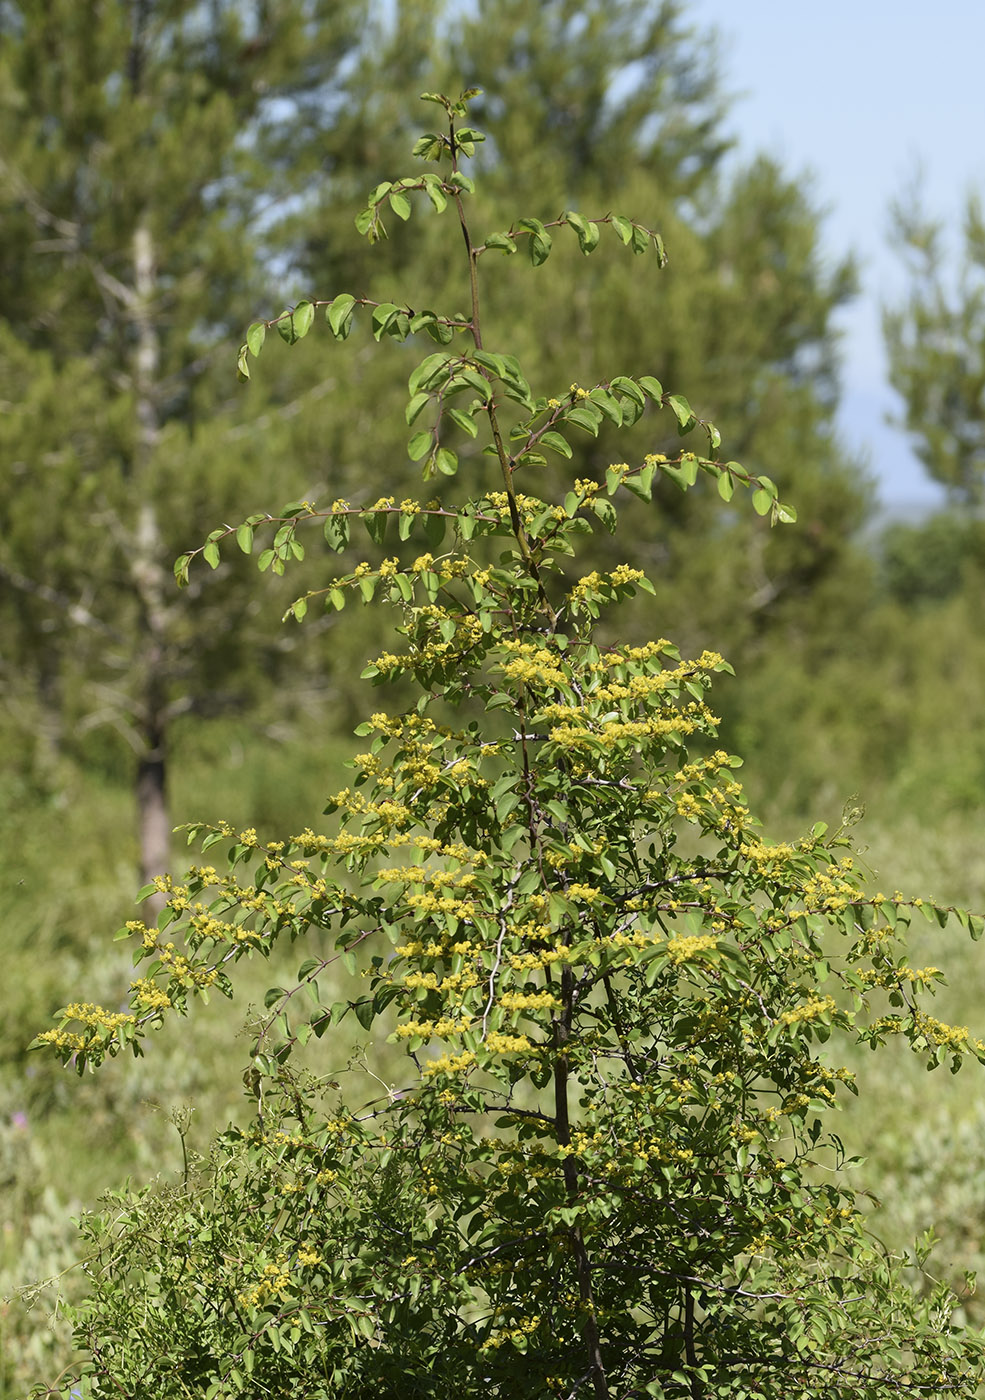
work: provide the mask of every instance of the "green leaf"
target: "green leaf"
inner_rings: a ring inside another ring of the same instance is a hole
[[[412,425],[423,409],[430,401],[431,395],[422,392],[414,395],[409,401],[405,410],[405,419],[408,426]]]
[[[536,267],[542,265],[549,257],[552,247],[552,240],[546,233],[542,236],[536,235],[531,239],[529,246],[529,254],[532,265]]]
[[[629,399],[641,408],[645,406],[646,398],[644,391],[636,381],[626,376],[615,376],[610,383],[610,390]],[[659,391],[660,387],[656,381],[652,381]],[[660,398],[660,393],[656,396]]]
[[[595,406],[589,406],[584,400],[582,404],[574,406],[565,413],[564,417],[566,422],[572,423],[597,436],[602,419],[601,413]]]
[[[471,438],[476,438],[478,431],[478,426],[472,416],[467,413],[454,409],[448,409],[446,412],[448,417]]]
[[[408,455],[412,461],[418,461],[427,456],[431,450],[433,443],[433,434],[431,430],[416,432],[410,439],[407,447]]]
[[[648,251],[650,244],[650,237],[646,229],[639,225],[634,224],[632,231],[631,244],[634,254],[643,254]]]
[[[428,321],[424,327],[431,339],[436,340],[440,347],[451,343],[455,333],[450,326],[446,326],[443,321]]]
[[[456,453],[446,447],[440,447],[435,455],[435,464],[439,473],[448,476],[454,476],[458,469],[458,458]]]
[[[448,385],[448,390],[453,393],[455,389],[462,389],[470,387],[481,396],[483,403],[487,403],[491,397],[492,393],[491,385],[477,370],[465,366],[455,372]]]
[[[554,431],[548,431],[541,434],[538,440],[541,445],[551,449],[570,459],[573,455],[571,446],[562,435]]]
[[[628,476],[623,479],[622,484],[629,490],[643,500],[648,501],[652,500],[652,486],[656,473],[657,468],[655,464],[648,464],[641,469],[637,476]]]
[[[287,344],[292,345],[296,339],[293,323],[293,317],[291,312],[285,311],[277,318],[275,323],[278,333]]]
[[[771,510],[773,503],[773,499],[772,494],[760,487],[752,494],[752,504],[754,509],[760,516],[764,516]]]
[[[690,486],[694,486],[697,480],[699,466],[697,456],[693,453],[688,452],[682,454],[680,459],[679,468],[686,483]]]
[[[355,298],[349,294],[344,293],[333,299],[326,309],[326,316],[331,330],[336,339],[343,340],[347,338],[351,328],[353,309],[355,305]]]
[[[205,560],[213,570],[217,568],[220,561],[220,554],[218,545],[215,541],[211,541],[205,545],[202,553]]]
[[[718,478],[717,487],[720,497],[727,502],[731,500],[734,494],[735,484],[731,475],[727,470],[723,470]]]
[[[617,523],[616,511],[611,502],[605,499],[597,498],[593,501],[586,504],[586,508],[591,509],[609,532],[614,533]]]
[[[335,552],[341,552],[348,544],[350,529],[349,519],[347,515],[339,514],[331,514],[325,519],[323,530],[325,540]]]
[[[600,232],[597,224],[588,220],[584,215],[573,211],[567,211],[564,216],[567,222],[577,233],[580,248],[583,254],[588,255],[597,247],[600,239]]]
[[[374,338],[379,342],[390,321],[399,313],[399,309],[395,304],[384,302],[375,307],[372,313],[372,322]]]
[[[427,133],[419,138],[412,148],[412,154],[416,157],[428,160],[439,160],[445,149],[445,140],[442,136],[435,133]],[[434,203],[434,198],[429,184],[428,193]]]
[[[689,433],[694,426],[694,412],[682,393],[668,393],[666,400],[666,406],[673,410],[674,417],[676,417],[680,433]]]
[[[237,363],[237,372],[238,378],[242,381],[250,380],[250,370],[248,360],[248,345],[244,343],[240,348]]]
[[[248,522],[240,525],[236,531],[236,541],[243,553],[250,554],[252,551],[254,535],[253,527]]]
[[[255,357],[260,354],[265,340],[266,332],[266,322],[259,321],[251,324],[247,331],[246,342],[250,351]]]
[[[466,154],[471,156],[474,152],[474,145],[485,141],[485,135],[477,129],[467,126],[461,126],[456,133],[456,139],[459,146]],[[464,116],[466,110],[463,104],[456,104]]]
[[[633,236],[633,222],[624,216],[618,215],[612,215],[610,221],[613,228],[625,245],[629,245]]]
[[[439,376],[439,371],[449,371],[452,363],[444,353],[434,352],[426,357],[412,372],[408,380],[408,389],[411,395],[415,395],[421,388],[431,385]]]
[[[663,399],[663,391],[661,383],[652,376],[642,376],[638,381],[639,385],[650,399],[656,403],[661,404]]]
[[[447,206],[447,198],[441,185],[439,177],[429,172],[423,176],[425,190],[430,201],[437,212],[442,212]]]
[[[515,241],[507,232],[493,232],[485,238],[485,248],[502,250],[509,255],[517,252],[517,245]]]
[[[389,196],[389,203],[392,210],[400,219],[405,221],[410,217],[411,211],[411,206],[410,202],[405,195],[396,191],[392,191]]]
[[[423,526],[426,540],[432,551],[438,548],[442,545],[446,533],[447,523],[445,516],[430,511],[423,518]]]
[[[389,518],[388,511],[368,511],[361,514],[360,518],[374,543],[380,546],[384,545]],[[367,582],[365,578],[360,580],[360,584]]]
[[[533,218],[525,218],[517,221],[516,229],[525,231],[531,234],[528,250],[531,261],[534,266],[542,265],[549,256],[552,246],[552,239],[541,221]]]
[[[471,357],[475,362],[499,378],[505,378],[507,373],[506,361],[502,356],[481,350],[474,350]]]
[[[295,339],[299,340],[306,336],[313,324],[315,309],[312,303],[307,300],[301,300],[295,308],[292,317]]]
[[[617,427],[622,427],[622,410],[616,399],[604,389],[598,388],[591,392],[590,398],[592,403],[597,405],[603,415]]]
[[[667,396],[665,402],[672,410],[678,422],[678,433],[683,436],[694,427],[696,420],[695,416],[685,396],[672,394]]]

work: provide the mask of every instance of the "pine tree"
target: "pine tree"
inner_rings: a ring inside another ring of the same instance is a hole
[[[884,324],[892,384],[904,401],[903,423],[929,476],[945,488],[951,506],[980,512],[985,499],[985,216],[980,199],[971,195],[965,205],[961,251],[955,268],[949,267],[944,224],[928,217],[915,197],[905,198],[894,209],[894,241],[909,273],[909,291],[902,304],[886,309]]]
[[[360,40],[364,3],[317,0],[220,0],[208,6],[192,0],[17,0],[0,8],[0,241],[3,317],[0,350],[5,386],[5,526],[0,544],[6,695],[14,702],[40,698],[50,727],[112,725],[136,753],[141,868],[147,880],[166,866],[170,824],[166,800],[167,735],[178,713],[212,711],[258,686],[257,641],[243,628],[219,627],[211,609],[192,614],[174,590],[171,563],[202,512],[249,508],[260,476],[268,483],[297,474],[259,415],[272,406],[255,395],[256,431],[232,430],[226,407],[235,395],[223,354],[230,327],[248,321],[256,306],[263,262],[277,242],[279,212],[295,203],[323,158],[323,136],[344,85],[341,71]],[[235,568],[209,597],[243,619]]]

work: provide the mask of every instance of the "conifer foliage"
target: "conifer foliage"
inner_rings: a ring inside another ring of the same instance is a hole
[[[537,269],[564,237],[593,257],[604,242],[657,274],[666,255],[658,232],[605,208],[479,233],[468,161],[483,136],[468,123],[469,91],[457,101],[428,93],[441,121],[414,146],[426,169],[377,185],[356,224],[372,243],[429,206],[456,221],[466,312],[336,293],[250,327],[238,363],[248,377],[272,327],[290,344],[309,336],[321,311],[339,341],[361,320],[376,336],[426,345],[407,382],[408,453],[432,479],[456,475],[452,430],[484,445],[490,480],[458,504],[392,498],[290,506],[213,532],[201,550],[177,560],[177,577],[237,546],[278,574],[304,555],[304,528],[317,524],[340,554],[362,525],[373,553],[293,604],[293,616],[373,599],[396,611],[403,640],[365,668],[374,685],[400,680],[417,698],[394,714],[380,707],[359,729],[368,746],[327,808],[338,821],[272,843],[222,824],[190,830],[189,840],[228,858],[155,883],[167,903],[156,925],[128,924],[138,967],[126,1012],[73,1003],[37,1041],[84,1071],[215,989],[230,994],[238,964],[291,939],[305,946],[294,982],[270,990],[244,1080],[257,1108],[249,1130],[229,1132],[175,1185],[122,1194],[83,1223],[93,1294],[75,1318],[87,1361],[71,1383],[80,1396],[422,1396],[726,1398],[971,1395],[983,1369],[980,1342],[954,1324],[955,1298],[943,1288],[918,1302],[866,1227],[826,1116],[855,1082],[831,1045],[903,1038],[932,1066],[985,1058],[985,1045],[923,1009],[941,973],[909,965],[901,937],[916,913],[981,934],[980,918],[865,888],[844,829],[772,844],[746,806],[733,757],[720,747],[709,686],[728,664],[715,652],[683,658],[669,639],[603,647],[593,635],[601,614],[650,584],[638,568],[578,571],[578,551],[593,531],[616,531],[619,500],[708,486],[784,526],[795,519],[772,483],[719,456],[719,432],[642,368],[590,385],[530,386],[509,346],[484,343],[482,286],[517,251]],[[334,1048],[350,1019],[406,1051],[400,1078],[362,1103],[339,1091]],[[683,441],[675,455],[636,453],[598,479],[562,480],[574,440],[607,424],[651,437],[671,423]],[[343,1000],[321,994],[339,967],[354,978]]]

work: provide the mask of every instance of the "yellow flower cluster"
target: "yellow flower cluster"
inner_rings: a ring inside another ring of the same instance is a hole
[[[58,1049],[63,1049],[76,1053],[86,1048],[89,1043],[89,1037],[83,1034],[57,1029],[51,1029],[40,1033],[37,1037],[38,1042],[49,1044]]]
[[[565,891],[566,898],[574,902],[582,901],[591,904],[601,896],[601,891],[595,887],[580,883],[572,883]]]
[[[469,1069],[475,1062],[475,1054],[471,1051],[464,1051],[456,1055],[447,1054],[428,1062],[425,1066],[423,1072],[426,1077],[431,1077],[437,1075],[451,1075],[461,1073]]]
[[[954,1049],[962,1049],[968,1045],[970,1038],[968,1028],[963,1026],[950,1026],[917,1010],[913,1016],[920,1032],[929,1043]],[[975,1041],[975,1047],[981,1050],[981,1041]]]
[[[803,888],[805,906],[809,912],[839,912],[853,903],[864,900],[864,892],[846,877],[853,864],[851,858],[847,858],[827,871],[819,872],[806,881]]]
[[[795,854],[795,848],[787,843],[769,844],[757,840],[740,844],[740,853],[764,873],[774,870]]]
[[[130,983],[130,989],[137,1004],[152,1010],[165,1010],[172,1006],[171,998],[150,979],[140,978]]]
[[[141,938],[142,946],[148,950],[155,948],[157,942],[158,930],[147,927],[142,920],[131,920],[126,922],[125,927],[130,935]]]
[[[508,1034],[497,1031],[490,1031],[487,1035],[485,1041],[486,1048],[493,1053],[504,1054],[524,1053],[532,1048],[531,1043],[525,1035]]]
[[[450,974],[439,981],[437,974],[433,972],[412,972],[405,975],[402,980],[404,985],[411,990],[422,988],[426,990],[435,990],[445,995],[470,990],[478,984],[479,978],[473,969]]]
[[[675,936],[666,943],[666,952],[669,959],[673,964],[678,965],[698,957],[701,953],[713,950],[717,947],[718,941],[716,936],[710,934],[704,935]]]
[[[249,1308],[259,1308],[266,1300],[283,1292],[289,1288],[291,1281],[289,1269],[286,1259],[280,1258],[276,1264],[272,1263],[265,1265],[261,1281],[239,1294],[238,1299],[240,1305]]]
[[[473,918],[475,913],[475,904],[468,900],[459,900],[449,897],[441,897],[429,892],[421,894],[411,894],[407,896],[407,905],[421,914],[431,914],[438,913],[451,915],[458,918],[467,920]]]
[[[557,662],[557,657],[549,649],[530,644],[508,640],[503,644],[504,650],[514,653],[515,659],[502,665],[503,673],[510,679],[551,687],[566,685],[568,678],[564,670]]]
[[[539,992],[506,992],[500,998],[498,1003],[501,1008],[510,1012],[530,1010],[554,1009],[561,1004],[551,991],[544,990]]]
[[[468,1029],[469,1022],[446,1017],[436,1021],[411,1021],[402,1023],[396,1028],[395,1035],[403,1039],[414,1037],[425,1039],[435,1038],[440,1039],[461,1034]]]
[[[71,1003],[66,1007],[64,1015],[66,1020],[75,1020],[92,1029],[114,1030],[125,1024],[133,1024],[136,1018],[131,1014],[110,1012],[101,1007],[88,1003]]]
[[[780,1014],[779,1020],[787,1026],[802,1022],[808,1022],[833,1013],[836,1008],[836,1003],[831,996],[820,997],[814,996],[798,1006]]]
[[[512,970],[520,972],[531,972],[558,963],[570,962],[572,958],[571,950],[562,944],[556,942],[553,946],[540,950],[511,955],[510,962]]]
[[[376,878],[381,881],[401,883],[427,884],[435,888],[453,887],[466,888],[474,884],[477,878],[474,873],[464,871],[428,870],[420,865],[380,869]]]
[[[509,1343],[516,1343],[524,1340],[539,1328],[541,1321],[540,1315],[534,1315],[521,1321],[514,1327],[510,1329],[493,1331],[490,1335],[479,1347],[480,1352],[495,1350]]]
[[[716,726],[719,721],[702,705],[691,703],[679,712],[672,712],[672,716],[632,721],[600,719],[594,729],[589,724],[563,724],[552,727],[549,734],[551,741],[562,746],[572,748],[599,743],[611,747],[623,740],[638,740],[650,738],[664,738],[671,734],[686,735],[705,731]]]

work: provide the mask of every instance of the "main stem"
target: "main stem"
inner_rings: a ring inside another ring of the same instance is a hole
[[[569,1230],[578,1283],[579,1299],[582,1315],[582,1338],[587,1352],[596,1400],[609,1400],[610,1395],[603,1361],[591,1279],[591,1264],[580,1227],[574,1224]],[[571,968],[565,965],[561,973],[562,1012],[554,1026],[556,1051],[554,1074],[555,1122],[558,1145],[562,1147],[570,1146],[569,1090],[570,1066],[567,1050],[573,1012],[574,978]],[[578,1171],[574,1156],[565,1155],[562,1169],[569,1203],[575,1205],[578,1195]]]
[[[494,398],[491,393],[486,407],[493,439],[499,461],[510,514],[511,524],[523,561],[537,585],[539,597],[550,615],[552,627],[557,625],[557,615],[548,600],[536,561],[533,557],[520,514],[512,479],[512,465],[504,443],[498,420]],[[471,305],[471,320],[469,326],[476,349],[483,349],[479,308],[477,254],[472,242],[461,194],[456,191],[454,197],[468,259]],[[458,150],[453,120],[450,125],[449,145],[453,172],[458,170]]]

